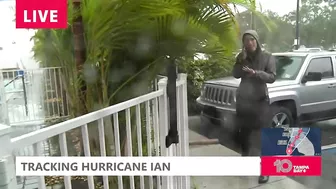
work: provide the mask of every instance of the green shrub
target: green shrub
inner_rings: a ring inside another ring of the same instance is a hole
[[[199,97],[201,88],[205,80],[206,81],[212,79],[220,78],[228,76],[231,74],[232,67],[234,63],[234,56],[232,57],[228,57],[225,59],[219,60],[210,58],[206,60],[187,60],[183,62],[180,67],[181,71],[188,74],[187,80],[188,78],[188,109],[190,115],[194,115],[199,113],[196,102],[197,97]]]

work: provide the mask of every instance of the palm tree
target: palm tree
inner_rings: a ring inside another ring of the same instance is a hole
[[[81,14],[75,14],[73,18],[72,29],[74,41],[74,46],[75,62],[78,74],[82,77],[83,75],[83,67],[85,63],[86,59],[86,52],[84,34],[84,29],[83,22]],[[79,90],[79,100],[82,102],[81,105],[84,105],[85,103],[86,84],[84,80],[81,80],[81,86]],[[80,11],[81,7],[81,0],[72,0],[72,4],[75,11]],[[82,112],[81,113],[83,114],[88,113],[86,107],[84,106],[82,107],[81,108]]]
[[[99,77],[107,82],[107,73],[111,68],[115,73],[130,66],[133,70],[126,70],[130,73],[117,80],[123,84],[116,92],[107,95],[107,87],[103,92],[96,96],[105,106],[120,102],[118,95],[121,89],[127,87],[128,84],[124,84],[131,76],[137,73],[132,79],[139,77],[145,73],[147,65],[152,70],[162,70],[165,65],[164,59],[168,56],[177,60],[183,57],[192,57],[196,53],[202,53],[220,58],[224,58],[235,47],[235,43],[237,30],[232,12],[228,6],[229,0],[224,4],[219,0],[211,0],[203,1],[189,0],[185,1],[181,0],[117,0],[113,1],[105,0],[84,0],[81,10],[84,26],[87,58],[85,62],[87,67],[93,66],[97,70],[101,70]],[[52,30],[48,40],[45,30],[39,30],[35,36],[35,46],[34,50],[36,59],[47,66],[62,66],[68,69],[70,74],[76,74],[71,71],[75,68],[71,26],[78,12],[71,9],[73,5],[69,4],[69,30]],[[235,0],[239,3],[248,6],[248,1]],[[76,77],[68,74],[69,80],[73,83]],[[158,71],[154,71],[148,79],[152,79]],[[48,63],[42,56],[48,54]],[[93,107],[87,107],[91,112]],[[114,87],[118,86],[115,82]]]
[[[250,0],[120,0],[82,0],[80,9],[74,9],[73,4],[69,3],[68,16],[69,28],[65,30],[39,30],[33,38],[35,42],[34,51],[36,59],[44,66],[59,66],[64,67],[63,76],[67,94],[70,99],[72,116],[78,116],[83,113],[81,105],[89,112],[121,102],[148,92],[148,84],[155,78],[157,74],[163,72],[169,64],[169,80],[174,84],[169,87],[175,89],[174,80],[175,65],[187,58],[194,57],[198,52],[220,60],[232,55],[232,50],[235,50],[238,31],[233,12],[229,6],[231,2],[251,8]],[[85,52],[86,56],[83,68],[83,77],[79,77],[78,68],[76,64],[73,38],[76,34],[71,31],[78,15],[81,15],[84,29]],[[78,97],[84,79],[86,87],[84,104]],[[107,120],[106,136],[113,136],[111,120]],[[107,145],[112,145],[111,138]],[[171,96],[172,101],[174,105],[174,96]],[[125,134],[121,139],[125,141]],[[170,93],[174,95],[173,89]]]

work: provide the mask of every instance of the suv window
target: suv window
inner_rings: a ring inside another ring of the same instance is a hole
[[[305,74],[306,75],[310,72],[318,72],[322,73],[322,78],[329,78],[334,77],[334,75],[332,61],[331,57],[323,57],[321,58],[315,58],[311,60],[307,70]]]
[[[294,80],[297,76],[300,70],[305,59],[305,57],[301,56],[285,56],[277,55],[276,57],[275,55],[276,63],[276,79],[279,80]]]

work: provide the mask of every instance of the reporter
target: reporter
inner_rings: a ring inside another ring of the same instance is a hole
[[[269,118],[270,107],[267,87],[265,83],[274,83],[276,74],[275,60],[273,56],[269,53],[262,51],[258,38],[259,39],[257,32],[253,30],[249,30],[244,33],[242,38],[243,46],[242,52],[237,57],[232,73],[235,78],[241,78],[241,82],[236,94],[236,126],[237,130],[235,136],[236,142],[241,146],[242,156],[246,156],[250,155],[250,137],[253,131],[268,126]],[[259,176],[259,183],[267,183],[270,177],[263,176]]]

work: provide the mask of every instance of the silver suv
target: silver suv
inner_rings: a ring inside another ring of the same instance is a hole
[[[304,123],[309,123],[336,118],[336,79],[335,75],[336,69],[336,52],[324,52],[295,52],[273,53],[276,59],[276,66],[277,72],[276,81],[272,84],[268,84],[269,96],[271,105],[272,117],[272,123],[271,127],[290,127]],[[233,129],[235,112],[235,103],[236,101],[235,94],[241,80],[230,77],[217,79],[204,82],[201,92],[201,96],[197,98],[197,102],[202,111],[201,115],[202,121],[209,121],[214,124],[219,124],[228,129]]]

